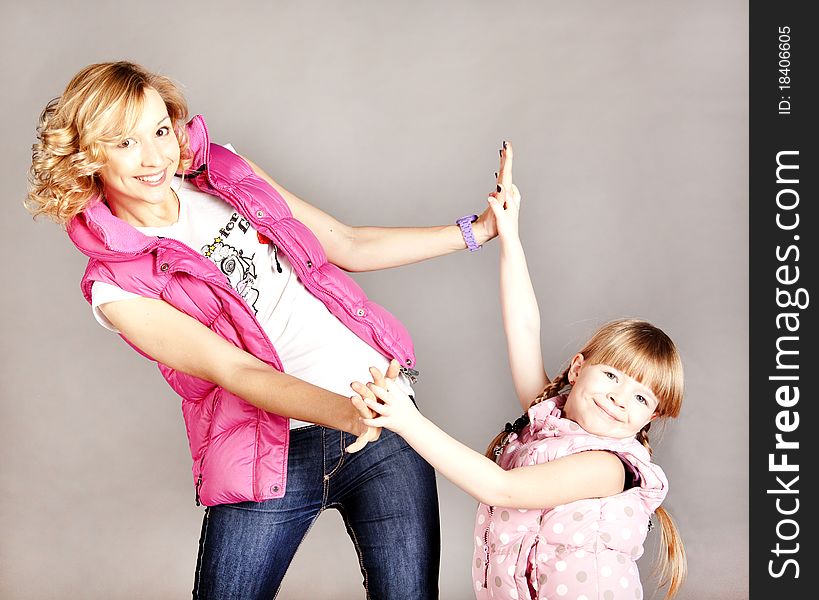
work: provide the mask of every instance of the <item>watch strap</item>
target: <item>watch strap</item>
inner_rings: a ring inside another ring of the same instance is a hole
[[[476,243],[473,231],[471,224],[477,220],[478,216],[474,214],[470,215],[467,215],[460,218],[456,221],[460,229],[464,239],[470,252],[474,252],[482,247]]]

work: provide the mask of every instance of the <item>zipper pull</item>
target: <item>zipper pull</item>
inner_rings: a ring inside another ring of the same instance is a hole
[[[282,268],[277,258],[278,248],[276,244],[272,244],[273,253],[274,255],[274,259],[276,264],[276,268],[278,273],[283,273]]]
[[[507,431],[507,433],[493,449],[493,453],[495,457],[495,462],[497,462],[498,457],[502,454],[503,450],[508,442],[510,437],[511,433]],[[492,510],[490,506],[490,515]],[[508,422],[507,425],[511,425]]]
[[[399,367],[399,372],[404,375],[408,378],[411,384],[415,384],[417,381],[420,374],[418,370],[410,368],[403,365]]]
[[[200,472],[196,485],[196,493],[195,497],[196,507],[201,506],[199,492],[202,482],[202,476]]]

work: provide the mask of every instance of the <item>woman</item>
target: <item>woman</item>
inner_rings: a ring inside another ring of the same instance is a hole
[[[343,271],[365,271],[408,264],[468,247],[472,250],[497,235],[492,211],[459,219],[457,225],[427,228],[348,227],[282,188],[256,165],[224,147],[210,143],[201,115],[187,123],[187,103],[171,80],[128,62],[92,64],[80,71],[42,113],[32,163],[28,209],[65,225],[71,240],[90,258],[81,286],[100,323],[117,332],[140,353],[157,362],[164,377],[180,396],[191,450],[196,498],[205,508],[193,593],[195,598],[269,598],[275,595],[297,548],[322,509],[338,508],[356,547],[368,598],[437,598],[439,530],[434,472],[396,435],[365,427],[348,397],[349,381],[362,379],[371,363],[384,370],[393,357],[403,366],[388,373],[411,396],[415,362],[410,336],[396,318],[370,300]]]

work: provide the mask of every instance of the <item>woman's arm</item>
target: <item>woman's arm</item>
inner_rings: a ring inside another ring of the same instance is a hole
[[[455,224],[435,227],[407,227],[397,228],[362,226],[356,227],[344,224],[290,192],[277,183],[257,165],[245,158],[254,171],[274,187],[286,201],[295,218],[305,224],[321,242],[329,261],[348,271],[369,271],[405,265],[465,249],[466,245],[459,227]],[[487,208],[473,225],[473,231],[478,244],[485,243],[497,235],[492,211]]]
[[[217,384],[263,410],[284,416],[321,424],[357,435],[368,435],[367,442],[378,438],[377,431],[363,425],[359,417],[372,414],[365,413],[352,406],[349,399],[276,370],[257,358],[222,338],[195,319],[185,314],[163,301],[149,298],[136,298],[109,302],[100,306],[106,317],[131,343],[155,360],[174,369]]]
[[[384,404],[377,403],[368,398],[355,397],[354,403],[365,404],[380,415],[373,419],[364,419],[365,424],[389,428],[399,434],[430,464],[456,485],[481,502],[490,505],[517,508],[538,508],[552,507],[581,499],[603,497],[620,493],[623,489],[625,473],[623,465],[618,456],[606,451],[589,451],[571,455],[543,464],[517,468],[507,471],[483,455],[469,448],[448,435],[423,416],[400,389],[387,380],[387,389],[371,384],[367,385]]]

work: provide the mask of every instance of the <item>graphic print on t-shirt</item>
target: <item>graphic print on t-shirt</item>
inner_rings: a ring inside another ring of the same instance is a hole
[[[257,275],[253,260],[255,253],[249,256],[245,256],[242,249],[237,249],[226,243],[224,238],[228,237],[235,228],[245,234],[250,228],[250,223],[234,211],[227,224],[221,228],[212,243],[204,245],[201,249],[202,254],[214,262],[228,279],[229,283],[257,314],[258,310],[255,304],[259,296],[259,291],[255,286]]]

